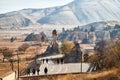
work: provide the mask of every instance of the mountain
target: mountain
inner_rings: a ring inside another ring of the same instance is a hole
[[[94,22],[105,21],[120,21],[120,0],[74,0],[74,1],[70,3],[63,6],[49,8],[41,9],[25,9],[17,11],[7,13],[3,14],[0,14],[0,27],[22,27],[34,25],[42,25],[46,24],[61,25],[77,25],[86,24]]]

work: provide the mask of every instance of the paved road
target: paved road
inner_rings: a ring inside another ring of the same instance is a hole
[[[48,75],[59,74],[73,73],[77,73],[81,72],[81,63],[75,63],[61,64],[55,64],[51,61],[47,62],[49,63],[45,63],[40,66],[40,68],[39,77],[41,75],[45,75],[44,70],[45,67],[47,67],[48,71],[47,75],[48,73]],[[89,68],[90,67],[88,63],[82,63],[82,72],[87,72]],[[30,73],[30,76],[37,76],[37,71],[35,75],[32,75],[32,73]],[[29,77],[26,75],[22,76],[20,77]]]

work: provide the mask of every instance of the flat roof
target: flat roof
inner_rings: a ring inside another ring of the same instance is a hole
[[[63,58],[64,56],[64,54],[56,54],[54,55],[43,57],[38,58],[37,60],[50,59]]]

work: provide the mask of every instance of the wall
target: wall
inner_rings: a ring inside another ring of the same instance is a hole
[[[16,80],[17,78],[17,74],[14,70],[14,72],[12,72],[7,75],[1,77],[0,80]]]

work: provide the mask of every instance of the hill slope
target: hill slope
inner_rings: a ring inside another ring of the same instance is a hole
[[[35,25],[49,24],[62,25],[77,25],[86,24],[94,22],[103,21],[109,21],[113,20],[116,21],[120,21],[120,0],[74,0],[74,1],[70,3],[63,6],[50,8],[40,9],[25,9],[18,11],[11,12],[4,14],[0,14],[0,27],[4,27],[9,26],[9,27],[14,26],[22,27],[26,26]]]

